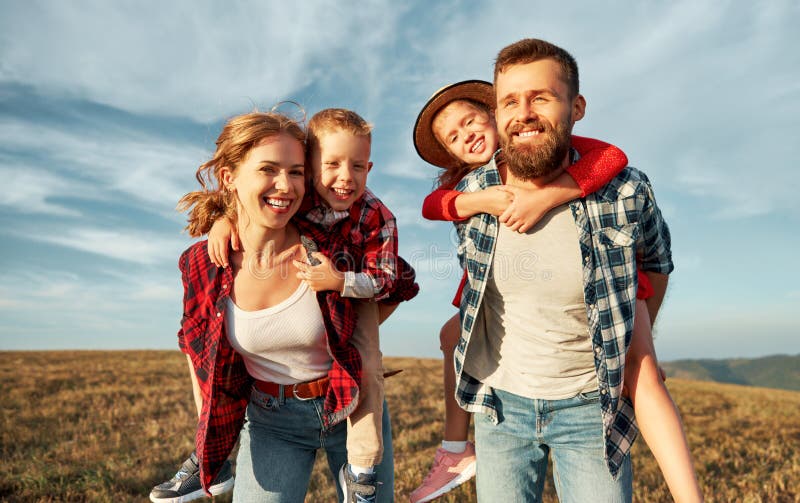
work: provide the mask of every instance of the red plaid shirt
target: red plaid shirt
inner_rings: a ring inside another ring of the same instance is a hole
[[[217,268],[208,257],[206,240],[194,244],[182,254],[179,263],[184,289],[183,317],[178,335],[179,347],[192,361],[203,398],[203,405],[196,433],[196,450],[199,460],[202,486],[207,489],[234,447],[243,424],[252,382],[241,357],[231,346],[225,333],[224,314],[226,300],[229,296],[233,278],[231,268]],[[322,418],[323,425],[328,428],[346,418],[356,406],[358,399],[358,386],[361,376],[361,360],[357,350],[349,341],[354,329],[356,317],[351,299],[341,297],[338,292],[319,292],[317,296],[325,325],[328,342],[334,361],[329,372],[330,386],[325,399]],[[317,242],[322,252],[329,256],[335,253],[337,243],[318,227],[297,220],[300,232]]]
[[[419,287],[416,283],[414,269],[398,255],[398,233],[395,217],[388,208],[368,188],[364,193],[349,209],[346,216],[334,220],[326,229],[326,240],[332,241],[339,255],[330,255],[335,261],[340,270],[366,273],[372,281],[376,291],[374,300],[395,303],[409,300],[418,294]],[[321,226],[326,220],[326,214],[332,211],[315,191],[307,200],[302,210],[306,220]]]

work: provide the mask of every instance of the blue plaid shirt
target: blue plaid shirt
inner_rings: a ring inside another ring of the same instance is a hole
[[[612,476],[616,477],[623,461],[638,433],[631,402],[622,393],[625,355],[632,336],[637,286],[636,263],[645,271],[669,274],[674,268],[671,257],[670,234],[658,208],[648,178],[640,171],[628,166],[605,187],[585,198],[573,200],[570,205],[578,231],[583,267],[584,294],[590,335],[592,340],[602,414],[607,463]],[[492,265],[499,223],[496,216],[483,213],[457,224],[460,239],[459,259],[467,271],[468,280],[463,291],[460,309],[462,327],[461,338],[455,350],[456,396],[460,405],[468,411],[488,414],[494,422],[498,422],[493,389],[462,371]],[[502,184],[496,163],[497,155],[488,164],[469,173],[455,188],[460,191],[471,192]]]

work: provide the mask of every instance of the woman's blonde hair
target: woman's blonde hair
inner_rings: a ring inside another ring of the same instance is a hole
[[[244,159],[252,148],[265,138],[281,134],[287,134],[304,145],[306,137],[304,130],[296,121],[280,113],[274,112],[253,112],[230,118],[223,128],[216,142],[217,147],[213,157],[198,168],[195,176],[203,189],[183,195],[176,209],[181,212],[188,211],[188,222],[186,229],[191,237],[198,237],[208,233],[214,221],[224,216],[235,223],[237,217],[235,195],[224,188],[220,172],[225,166],[234,171]]]

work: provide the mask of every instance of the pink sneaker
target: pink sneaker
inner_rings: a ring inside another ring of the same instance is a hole
[[[475,448],[473,442],[467,442],[465,452],[456,454],[438,448],[436,452],[433,466],[421,485],[410,494],[411,503],[422,503],[430,501],[442,495],[474,477],[476,472],[476,463]]]

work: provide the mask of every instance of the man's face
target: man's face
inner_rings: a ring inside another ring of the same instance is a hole
[[[497,75],[495,87],[498,102],[496,117],[502,148],[509,168],[515,176],[525,180],[545,176],[567,165],[571,131],[575,121],[583,117],[585,109],[585,99],[580,95],[570,98],[567,84],[563,78],[559,64],[551,59],[543,59],[535,62],[511,66]]]
[[[345,131],[340,131],[325,132],[320,136],[318,146],[312,150],[311,155],[314,188],[328,205],[333,209],[339,211],[348,210],[356,200],[362,196],[366,188],[367,175],[372,166],[370,160],[370,140],[365,136],[357,136]]]

